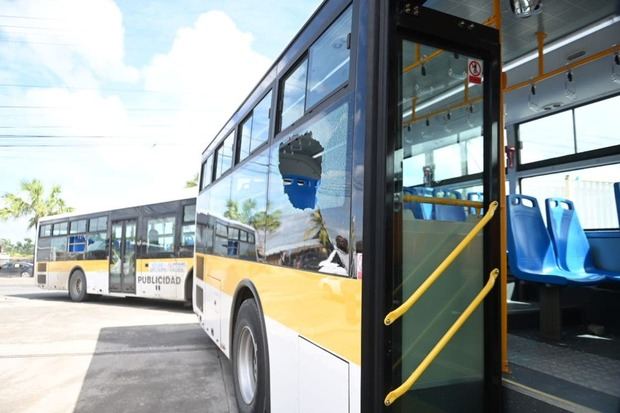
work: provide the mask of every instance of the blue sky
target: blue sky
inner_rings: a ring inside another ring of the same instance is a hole
[[[89,211],[191,196],[195,193],[184,189],[184,183],[198,171],[200,153],[320,3],[316,0],[283,1],[215,0],[152,1],[118,0],[7,0],[0,2],[0,194],[18,191],[20,180],[41,179],[46,186],[62,185],[64,198],[78,211]],[[0,222],[0,237],[18,240],[35,233],[26,230],[26,220]]]

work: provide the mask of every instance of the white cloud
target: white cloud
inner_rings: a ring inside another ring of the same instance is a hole
[[[178,31],[169,54],[156,56],[144,71],[145,85],[147,89],[162,90],[178,97],[183,112],[177,120],[183,131],[183,136],[199,134],[204,139],[210,140],[252,89],[269,67],[271,61],[252,49],[252,34],[241,32],[230,18],[224,12],[212,11],[201,15],[192,28],[183,28]]]
[[[13,48],[13,53],[19,55],[31,53],[38,62],[69,85],[79,82],[80,85],[95,83],[102,79],[120,81],[137,81],[140,73],[135,69],[124,64],[124,29],[121,11],[113,0],[54,0],[20,0],[3,3],[3,14],[10,15],[36,17],[31,20],[21,20],[19,26],[2,28],[8,39],[29,44],[26,49],[18,47]]]

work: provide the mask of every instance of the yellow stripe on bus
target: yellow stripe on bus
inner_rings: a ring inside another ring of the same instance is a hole
[[[307,339],[357,365],[361,365],[361,280],[347,278],[297,270],[289,268],[208,255],[196,254],[204,257],[204,281],[218,289],[220,284],[209,279],[212,278],[221,281],[222,291],[232,297],[240,281],[247,279],[251,279],[257,290],[265,315],[295,331]]]
[[[68,272],[72,270],[77,267],[81,268],[86,272],[96,271],[101,272],[107,272],[109,268],[108,260],[72,260],[68,261],[59,261],[47,262],[47,272]]]

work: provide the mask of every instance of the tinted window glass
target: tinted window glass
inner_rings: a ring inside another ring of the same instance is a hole
[[[591,104],[575,109],[575,122],[577,141],[577,152],[582,152],[611,146],[620,145],[620,137],[617,126],[617,118],[620,107],[620,96],[615,97]]]
[[[86,225],[87,221],[85,220],[79,220],[77,221],[72,221],[70,224],[70,233],[73,234],[86,232]]]
[[[50,261],[51,253],[50,255],[51,238],[46,238],[42,239],[39,239],[37,245],[37,261]]]
[[[284,129],[289,126],[304,114],[307,67],[308,60],[304,59],[298,67],[285,79],[282,97],[280,124],[280,130]]]
[[[181,239],[180,252],[179,252],[181,257],[190,257],[193,255],[194,249],[195,232],[196,228],[195,224],[184,224],[182,227]]]
[[[269,263],[347,276],[349,272],[350,185],[350,157],[349,106],[346,102],[311,120],[271,147],[268,203],[265,221],[269,223],[266,245],[266,258]]]
[[[311,107],[321,100],[343,83],[348,79],[349,65],[349,59],[348,36],[350,32],[351,24],[351,9],[349,8],[317,41],[310,49],[309,54],[308,84],[307,87],[307,107]]]
[[[68,233],[68,224],[69,223],[65,222],[64,223],[60,223],[54,224],[53,229],[53,235],[64,235]]]
[[[51,236],[52,226],[51,224],[45,224],[47,225],[42,225],[40,229],[40,236],[44,237],[48,237]]]
[[[95,233],[87,234],[86,238],[87,242],[86,251],[86,258],[96,260],[104,260],[108,258],[107,250],[108,248],[108,244],[106,232]]]
[[[572,116],[572,111],[566,111],[519,125],[519,138],[521,142],[520,159],[520,163],[526,163],[544,160],[575,153]]]
[[[153,218],[147,219],[147,246],[146,250],[147,254],[151,256],[160,254],[169,255],[174,252],[175,224],[175,219],[174,215],[169,217]]]
[[[246,158],[250,154],[250,150],[252,130],[252,114],[241,124],[241,138],[240,136],[241,141],[239,149],[239,159],[240,161]]]
[[[615,206],[613,183],[618,181],[620,174],[620,164],[611,165],[526,178],[521,180],[521,194],[537,197],[543,217],[546,221],[546,216],[544,208],[546,198],[555,197],[569,198],[573,202],[582,227],[589,229],[605,229],[618,228],[619,224]]]
[[[194,222],[195,220],[196,209],[196,205],[185,205],[184,208],[183,218],[183,222]]]
[[[234,141],[234,133],[231,132],[226,138],[217,150],[216,160],[217,162],[216,174],[215,178],[218,178],[229,169],[232,165],[232,161]]]
[[[66,252],[67,252],[67,237],[56,237],[52,238],[51,245],[51,261],[60,261],[65,260],[67,256]]]
[[[268,140],[270,120],[271,96],[271,92],[269,92],[254,109],[252,120],[252,138],[250,148],[251,153]]]
[[[202,169],[202,180],[201,189],[205,188],[205,187],[211,183],[213,171],[213,154],[211,154],[206,160],[203,164]]]
[[[79,259],[77,260],[83,259],[85,255],[87,242],[85,235],[70,235],[68,242],[68,254],[71,259]]]
[[[89,232],[107,231],[107,217],[97,217],[99,218],[94,218],[90,219],[89,228]]]

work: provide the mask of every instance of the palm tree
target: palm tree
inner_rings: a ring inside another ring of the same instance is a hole
[[[32,181],[23,181],[20,186],[21,192],[25,192],[25,197],[20,194],[6,193],[2,196],[4,203],[4,208],[0,209],[0,219],[7,221],[10,218],[30,217],[29,221],[28,229],[34,228],[41,217],[74,211],[72,207],[68,207],[63,199],[60,199],[61,187],[57,185],[52,186],[49,196],[45,197],[45,192],[42,182],[34,178]]]
[[[190,188],[197,187],[198,185],[198,181],[199,177],[197,172],[194,177],[190,180],[186,181],[185,188]]]
[[[320,209],[316,209],[318,210],[313,211],[311,217],[312,227],[308,228],[305,232],[305,239],[318,239],[320,243],[324,248],[329,249],[333,248],[332,244],[329,237],[329,234],[326,227],[325,222]]]

